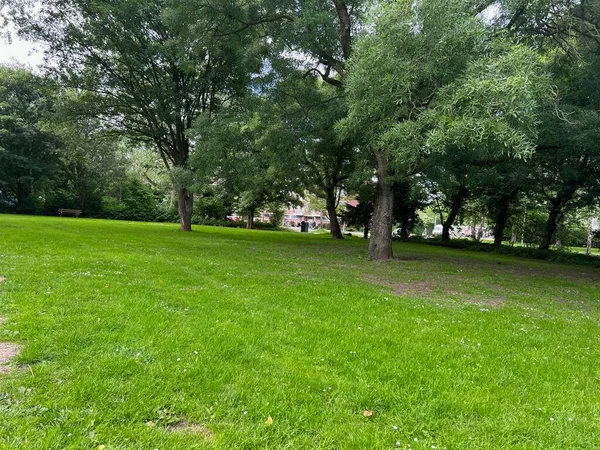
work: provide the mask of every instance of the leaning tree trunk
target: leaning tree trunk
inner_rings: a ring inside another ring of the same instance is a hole
[[[326,208],[329,216],[330,222],[330,233],[333,239],[343,239],[343,235],[341,229],[337,215],[336,208],[335,192],[334,189],[326,189]]]
[[[549,250],[553,238],[556,233],[558,227],[558,223],[565,205],[572,199],[576,189],[566,189],[558,194],[550,203],[550,210],[543,239],[539,248],[542,250]]]
[[[375,151],[374,153],[377,160],[377,170],[378,180],[374,212],[371,230],[371,238],[369,244],[369,255],[374,260],[388,260],[393,258],[392,247],[392,218],[394,195],[392,187],[389,178],[389,163],[387,158],[381,151]]]
[[[192,220],[193,206],[193,193],[185,188],[181,187],[177,189],[178,197],[178,210],[180,218],[180,227],[181,231],[191,231]]]
[[[560,201],[553,201],[551,207],[548,218],[546,224],[545,232],[543,237],[542,242],[539,248],[542,250],[548,250],[552,242],[553,236],[555,235],[558,225],[558,221],[560,217],[562,210],[562,205]]]
[[[248,210],[248,214],[246,227],[247,229],[251,229],[253,228],[255,213],[255,207],[254,209],[253,207]]]
[[[495,221],[494,232],[494,247],[501,247],[505,228],[508,221],[508,215],[510,204],[510,199],[507,197],[503,198],[496,215]]]
[[[464,186],[460,186],[458,190],[457,194],[454,196],[449,214],[445,221],[443,222],[442,237],[442,242],[447,243],[450,241],[450,229],[454,223],[462,206],[462,205],[467,194],[467,190]]]

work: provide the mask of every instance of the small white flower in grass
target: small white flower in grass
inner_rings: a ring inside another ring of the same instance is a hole
[[[193,353],[197,355],[198,353],[198,351],[194,351]]]
[[[181,358],[178,357],[177,360],[178,362],[181,361]]]
[[[568,421],[572,422],[570,421],[572,421],[574,420],[570,417],[569,416]]]
[[[394,425],[393,426],[392,428],[395,430],[398,430],[398,426]]]
[[[552,417],[550,417],[550,421],[552,421],[552,422],[556,420]]]
[[[187,372],[187,369],[183,369],[183,372]]]
[[[399,447],[401,444],[401,443],[397,441],[395,445],[397,446],[395,447]]]
[[[414,442],[418,442],[418,438],[415,437],[414,440]]]

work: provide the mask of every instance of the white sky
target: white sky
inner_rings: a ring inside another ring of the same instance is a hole
[[[8,43],[6,39],[0,36],[0,64],[5,65],[17,65],[29,67],[33,69],[39,67],[43,62],[43,52],[40,47],[28,42],[22,41],[13,37],[12,43]]]
[[[5,65],[18,65],[28,67],[35,69],[42,65],[44,56],[42,46],[21,40],[17,37],[13,26],[9,23],[6,27],[0,26],[0,64]],[[6,37],[9,33],[12,37],[10,43]],[[0,12],[4,12],[1,6]]]

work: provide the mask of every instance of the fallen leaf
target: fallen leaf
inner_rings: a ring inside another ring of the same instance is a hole
[[[266,421],[265,420],[265,425],[269,426],[273,424],[273,418],[270,416],[269,415]]]
[[[146,421],[146,425],[149,427],[153,427],[155,425],[153,421],[148,421],[147,423]]]
[[[105,450],[106,446],[102,444],[103,445],[99,445],[98,447],[98,450]]]
[[[371,417],[373,414],[374,413],[370,410],[364,410],[362,414],[365,417]]]

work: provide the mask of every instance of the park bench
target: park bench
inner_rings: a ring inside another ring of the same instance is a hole
[[[76,209],[59,208],[58,211],[59,216],[68,215],[74,215],[75,217],[79,217],[79,216],[82,212],[82,210]]]

